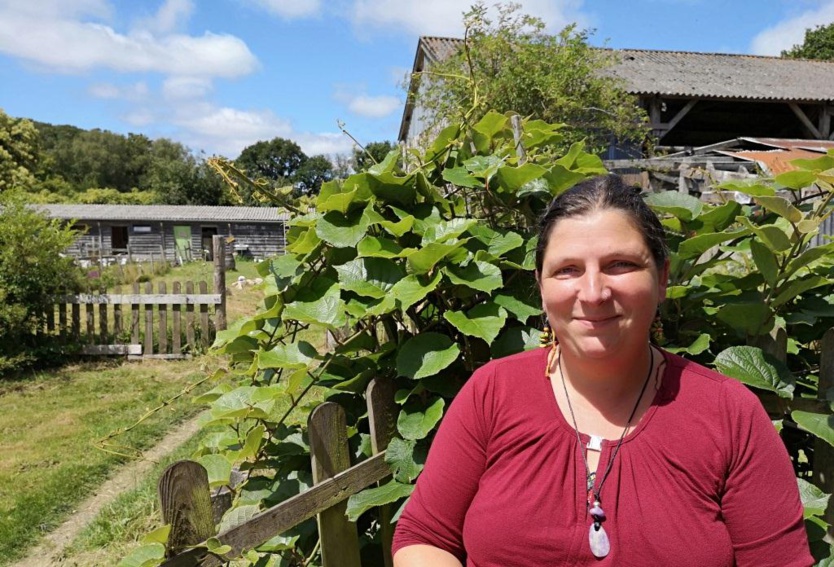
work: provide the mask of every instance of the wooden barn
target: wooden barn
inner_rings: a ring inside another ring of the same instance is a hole
[[[241,256],[260,259],[284,253],[285,226],[289,216],[275,208],[216,206],[130,205],[99,205],[53,204],[37,206],[51,217],[75,222],[74,226],[85,231],[68,252],[78,258],[114,260],[124,258],[140,261],[162,257],[171,262],[183,262],[198,259],[211,259],[213,235],[227,236],[230,251]]]
[[[634,96],[649,116],[651,128],[659,146],[684,149],[718,143],[742,137],[759,137],[822,140],[832,139],[831,117],[834,112],[834,62],[745,55],[626,49],[613,50],[618,62],[603,72],[619,79],[625,90]],[[412,94],[421,90],[421,73],[430,70],[434,63],[447,59],[463,46],[462,40],[455,38],[421,37],[418,42],[409,89]],[[426,126],[427,109],[415,105],[410,95],[404,109],[398,140],[412,146]],[[611,159],[638,157],[630,152],[620,155],[619,149],[613,146],[605,157]]]

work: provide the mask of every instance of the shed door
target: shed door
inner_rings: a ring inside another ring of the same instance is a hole
[[[174,226],[174,235],[176,250],[176,256],[179,263],[189,262],[192,261],[191,236],[191,226]]]

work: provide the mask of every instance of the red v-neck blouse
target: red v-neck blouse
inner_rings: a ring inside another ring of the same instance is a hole
[[[587,534],[592,521],[587,511],[585,473],[574,430],[559,410],[545,371],[547,349],[538,349],[491,362],[475,373],[452,403],[435,438],[418,484],[397,525],[393,551],[412,544],[430,544],[454,554],[466,565],[476,567],[549,566],[687,566],[706,567],[743,566],[806,567],[814,564],[809,552],[796,480],[784,446],[758,399],[739,382],[667,352],[663,382],[649,410],[624,440],[601,493],[611,551],[603,560],[591,555]],[[603,473],[617,440],[603,440],[598,475]]]

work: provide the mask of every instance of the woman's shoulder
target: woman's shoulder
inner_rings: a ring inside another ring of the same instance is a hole
[[[663,351],[666,362],[668,366],[666,378],[672,380],[671,386],[681,389],[692,389],[705,396],[721,398],[726,402],[744,404],[760,404],[755,394],[739,380],[726,376],[718,371],[689,360],[675,354]]]
[[[546,348],[537,348],[490,360],[479,369],[473,377],[480,375],[490,375],[497,378],[508,377],[517,377],[531,373],[538,375],[545,371],[548,355],[550,349]]]

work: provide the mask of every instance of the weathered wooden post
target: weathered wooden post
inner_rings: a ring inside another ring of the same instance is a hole
[[[313,480],[315,485],[333,477],[338,473],[350,468],[350,454],[347,437],[345,411],[340,405],[326,401],[311,412],[308,424]],[[347,501],[342,501],[318,514],[317,519],[323,567],[361,567],[356,525],[347,520],[346,513]]]
[[[373,379],[369,384],[366,390],[366,395],[372,452],[374,455],[384,452],[396,432],[396,424],[397,407],[395,401],[395,390],[393,380],[389,379]],[[391,549],[394,529],[391,522],[394,512],[391,505],[380,506],[379,516],[384,563],[386,567],[392,567],[393,563]],[[388,482],[389,477],[379,481],[378,486]]]
[[[226,249],[223,236],[216,235],[212,237],[214,265],[214,292],[220,295],[220,303],[215,306],[215,326],[216,330],[224,330],[227,328],[226,313],[226,284],[225,286]]]
[[[207,472],[203,466],[193,461],[178,461],[167,468],[163,473],[158,484],[158,491],[164,523],[172,525],[166,550],[166,557],[173,557],[185,549],[216,535]]]

